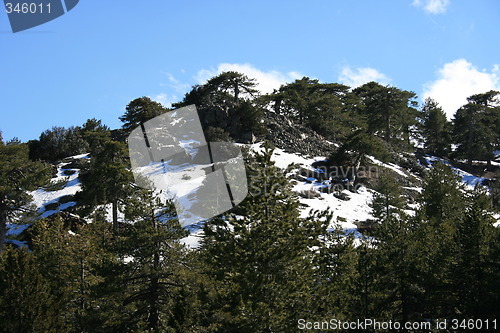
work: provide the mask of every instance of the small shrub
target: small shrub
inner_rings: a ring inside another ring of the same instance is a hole
[[[317,198],[321,196],[322,195],[318,192],[312,189],[309,189],[305,190],[301,190],[303,191],[299,192],[299,196],[303,198],[310,199]]]
[[[60,198],[59,198],[58,202],[61,204],[67,203],[73,201],[75,201],[75,197],[72,195],[65,195]]]
[[[54,203],[47,204],[44,206],[46,211],[53,210],[57,210],[59,206],[59,203],[58,202],[54,202]]]
[[[69,180],[69,177],[64,177],[60,179],[55,181],[56,182],[52,182],[43,189],[46,191],[58,191],[63,189],[67,184]]]
[[[68,163],[70,164],[64,165],[63,169],[81,169],[88,165],[88,164],[90,160],[85,158],[80,158],[82,159],[73,159]]]

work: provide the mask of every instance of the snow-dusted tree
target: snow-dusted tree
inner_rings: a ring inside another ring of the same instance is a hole
[[[152,332],[164,332],[178,329],[183,332],[183,328],[173,326],[182,323],[182,318],[174,318],[172,313],[184,284],[183,279],[187,264],[185,246],[179,241],[190,233],[182,228],[175,215],[175,210],[172,203],[162,201],[147,190],[142,190],[133,198],[129,198],[125,213],[127,220],[134,222],[128,225],[121,234],[119,240],[121,255],[129,259],[122,267],[120,276],[115,277],[117,281],[123,289],[123,311],[120,331],[134,327],[141,327]]]
[[[299,202],[291,191],[289,181],[271,160],[272,150],[268,145],[263,152],[257,154],[249,166],[250,184],[251,192],[246,200],[237,207],[242,216],[231,214],[224,217],[212,219],[205,225],[201,251],[202,257],[208,266],[208,272],[220,294],[214,305],[214,311],[224,318],[220,324],[222,331],[255,332],[292,331],[296,326],[296,319],[305,314],[305,309],[309,309],[314,299],[311,295],[316,291],[313,276],[314,267],[312,246],[319,245],[319,235],[324,233],[323,224],[319,220],[302,218],[298,212]]]
[[[114,231],[118,231],[118,216],[119,206],[124,204],[124,201],[130,193],[133,179],[131,171],[127,169],[128,163],[128,154],[125,144],[116,141],[108,140],[102,143],[102,148],[93,156],[90,163],[86,169],[82,170],[80,177],[82,185],[82,190],[80,194],[84,204],[91,207],[104,204],[112,204],[112,218]]]
[[[8,221],[14,221],[25,213],[29,211],[28,205],[32,198],[28,191],[31,191],[47,183],[50,176],[49,168],[44,164],[37,162],[30,161],[28,155],[28,148],[27,144],[12,141],[5,144],[0,144],[0,253],[3,249],[6,233],[6,225]]]

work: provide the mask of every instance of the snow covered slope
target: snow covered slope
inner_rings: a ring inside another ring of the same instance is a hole
[[[299,199],[302,206],[302,215],[305,216],[314,210],[330,210],[333,215],[333,220],[340,223],[341,227],[350,232],[356,231],[359,224],[365,221],[373,219],[370,206],[375,191],[364,186],[360,186],[355,193],[345,189],[334,194],[323,191],[328,181],[312,177],[297,177],[297,171],[288,174],[292,183],[292,189],[299,194]],[[33,203],[42,217],[46,217],[76,205],[72,198],[81,188],[78,178],[80,169],[74,167],[76,161],[90,158],[85,154],[66,158],[63,163],[57,164],[57,175],[52,179],[55,189],[41,189],[31,192]],[[293,163],[298,169],[308,171],[312,174],[317,174],[323,172],[312,165],[325,160],[325,156],[307,157],[300,154],[290,153],[276,147],[272,159],[279,168],[285,169]],[[370,162],[377,167],[391,170],[395,175],[410,182],[420,178],[398,165],[390,163],[384,163],[372,157],[369,157]],[[462,179],[470,190],[477,184],[483,182],[485,178],[475,176],[456,167],[450,165]],[[192,233],[182,241],[192,247],[196,247],[199,242],[199,237],[202,232],[202,222],[195,225],[186,226]],[[15,237],[24,231],[29,225],[9,225],[8,236]],[[433,163],[440,161],[449,165],[447,161],[431,156],[425,155],[422,167],[430,169]],[[190,184],[191,187],[183,188],[183,195],[188,196],[196,189],[196,184]],[[407,191],[421,192],[422,188],[416,185],[404,186]],[[261,150],[261,143],[250,145],[250,150],[257,151]],[[407,213],[412,214],[419,206],[413,203]],[[500,226],[500,214],[494,215],[499,222],[495,225]],[[123,213],[119,216],[123,220]]]
[[[81,186],[78,178],[80,170],[76,168],[71,168],[69,167],[74,161],[82,159],[89,159],[88,154],[84,154],[80,155],[74,156],[65,159],[65,162],[59,163],[57,166],[57,175],[51,179],[51,183],[54,184],[57,189],[53,190],[48,189],[48,188],[36,190],[30,193],[33,198],[33,203],[37,208],[38,212],[41,213],[41,217],[46,217],[76,205],[76,202],[71,200],[70,196],[74,196],[77,192],[81,190]],[[65,202],[61,202],[61,198],[69,198],[69,201]],[[59,182],[60,186],[56,186]]]
[[[31,192],[30,193],[33,199],[32,204],[41,217],[47,217],[76,205],[73,196],[82,189],[78,178],[80,169],[70,167],[77,161],[83,159],[88,159],[88,154],[83,154],[65,158],[65,160],[57,165],[57,171],[55,177],[51,179],[50,185],[45,188],[41,188]],[[20,246],[26,245],[24,242],[10,238],[18,236],[28,228],[30,224],[7,224],[7,242]]]

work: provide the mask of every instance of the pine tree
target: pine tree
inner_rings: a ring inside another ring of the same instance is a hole
[[[206,84],[209,90],[214,91],[221,91],[232,95],[235,103],[239,103],[242,93],[248,97],[253,97],[259,92],[254,88],[258,85],[255,83],[255,79],[251,79],[245,75],[234,71],[227,71],[229,72],[224,72],[208,80]]]
[[[10,248],[0,254],[0,332],[47,332],[52,333],[65,332],[69,332],[68,328],[59,315],[60,307],[56,296],[51,293],[51,283],[40,268],[39,258],[33,253],[24,248],[19,250]]]
[[[349,135],[343,144],[330,156],[329,160],[331,164],[345,168],[353,168],[352,177],[351,181],[355,188],[359,181],[359,171],[361,166],[369,164],[368,156],[371,155],[384,161],[388,159],[389,157],[387,146],[383,140],[377,137],[370,136],[365,130],[358,130]]]
[[[132,222],[121,234],[118,241],[119,251],[123,259],[128,259],[122,264],[121,274],[115,278],[123,290],[122,317],[119,330],[141,328],[154,332],[163,332],[173,327],[169,323],[183,320],[180,318],[171,318],[177,296],[184,287],[183,275],[186,270],[183,265],[187,265],[185,248],[179,241],[189,234],[180,225],[174,214],[173,204],[160,202],[158,198],[153,197],[151,192],[143,191],[138,194],[137,198],[128,202],[126,212],[126,219]]]
[[[375,190],[374,198],[372,204],[373,214],[377,220],[376,227],[373,231],[373,236],[376,240],[374,253],[378,276],[376,280],[378,281],[377,288],[380,294],[376,304],[382,319],[396,319],[402,321],[419,320],[419,304],[422,300],[423,288],[419,272],[420,262],[419,241],[414,235],[415,226],[414,220],[403,211],[406,207],[406,202],[401,190],[401,186],[396,183],[389,172],[385,170],[379,177]]]
[[[199,117],[207,138],[210,140],[215,139],[229,135],[233,140],[241,142],[252,142],[252,135],[258,135],[263,134],[265,130],[261,122],[263,116],[264,110],[258,103],[254,103],[254,99],[258,96],[255,80],[250,78],[243,74],[231,71],[229,72],[224,72],[208,80],[205,84],[194,86],[191,91],[187,93],[182,101],[178,103],[174,103],[172,107],[184,107],[190,105],[196,105]]]
[[[302,79],[298,79],[291,83],[280,87],[279,93],[281,97],[280,108],[278,113],[282,113],[286,115],[290,118],[301,124],[307,124],[309,119],[312,118],[310,112],[314,109],[314,105],[319,97],[318,89],[320,85],[318,79],[311,79],[307,77],[303,77]]]
[[[427,98],[420,112],[421,127],[424,143],[425,151],[429,154],[440,156],[446,156],[451,150],[451,123],[446,118],[444,111],[434,99]]]
[[[148,97],[140,97],[132,101],[127,105],[125,114],[124,114],[118,118],[124,123],[122,127],[128,133],[129,133],[138,126],[147,121],[166,112],[167,110],[164,106],[157,102],[153,101]]]
[[[281,86],[279,90],[270,95],[265,96],[261,99],[264,104],[271,104],[276,113],[284,114],[293,120],[309,127],[318,133],[330,139],[338,141],[342,140],[358,127],[359,127],[362,120],[358,118],[356,113],[352,112],[351,108],[357,101],[357,97],[349,91],[349,87],[338,83],[319,83],[318,80],[305,77],[285,85]]]
[[[424,187],[422,194],[422,208],[420,211],[426,219],[437,226],[458,221],[463,217],[464,204],[463,195],[463,186],[460,179],[449,166],[437,161],[433,166],[429,173],[426,177]]]
[[[82,190],[80,194],[84,204],[94,209],[97,205],[107,204],[110,203],[112,207],[112,221],[115,232],[118,231],[118,215],[119,207],[123,206],[124,200],[132,191],[131,186],[133,178],[132,173],[127,169],[128,163],[128,154],[125,144],[115,141],[109,140],[104,143],[102,147],[91,159],[90,165],[86,169],[82,170],[79,177],[82,185]]]
[[[309,296],[312,292],[313,254],[310,247],[317,245],[319,236],[323,231],[322,222],[315,218],[307,219],[300,218],[298,210],[298,202],[290,190],[288,181],[271,160],[272,149],[267,145],[262,153],[256,153],[255,160],[249,167],[251,195],[237,208],[242,215],[238,216],[231,214],[220,218],[216,218],[206,223],[201,248],[201,254],[209,268],[209,274],[219,293],[214,305],[214,316],[219,318],[220,331],[250,331],[254,332],[273,331],[287,331],[296,328],[296,322],[313,301]]]
[[[0,253],[3,249],[6,232],[6,226],[8,222],[14,223],[24,214],[30,210],[28,205],[31,201],[31,197],[28,192],[47,183],[50,176],[49,169],[45,164],[30,161],[28,157],[28,145],[14,142],[0,145]]]
[[[473,159],[482,160],[486,160],[489,166],[493,155],[493,151],[498,145],[500,134],[499,128],[500,120],[500,114],[497,96],[500,94],[498,91],[491,91],[486,93],[473,95],[467,98],[468,103],[458,110],[453,120],[453,129],[454,141],[458,146],[455,153],[457,157],[466,158],[468,163],[471,167]]]
[[[355,239],[353,234],[349,234],[338,224],[334,224],[332,228],[325,230],[325,234],[321,238],[322,241],[315,259],[315,263],[317,267],[315,274],[315,280],[316,285],[315,292],[311,295],[314,304],[311,310],[311,316],[320,319],[327,320],[332,317],[340,320],[351,319],[356,305],[356,282],[359,278],[356,264],[358,259],[355,243]]]
[[[380,312],[378,308],[378,302],[381,296],[377,289],[379,283],[377,270],[375,256],[376,254],[372,239],[368,237],[364,237],[360,239],[360,243],[356,249],[357,257],[356,265],[357,277],[354,283],[354,293],[355,297],[352,315],[355,318],[378,318]]]
[[[405,201],[402,196],[401,185],[396,182],[392,174],[388,171],[384,170],[380,174],[374,189],[376,191],[371,205],[373,212],[373,216],[377,218],[379,224],[384,224],[386,221],[394,219],[399,219],[403,218],[405,205]]]
[[[101,120],[93,118],[87,120],[80,130],[80,134],[88,146],[88,151],[91,155],[96,154],[102,150],[106,142],[111,139],[111,133],[108,127],[102,124]]]
[[[40,136],[38,140],[31,140],[28,142],[30,153],[30,159],[35,160],[40,160],[52,162],[71,156],[83,153],[88,149],[88,145],[82,137],[80,132],[81,128],[72,126],[68,128],[55,126],[48,130],[44,131]]]
[[[111,332],[116,326],[117,310],[119,312],[121,288],[117,291],[108,280],[114,280],[120,263],[116,255],[111,252],[113,242],[110,224],[96,220],[89,224],[84,224],[74,228],[74,232],[70,230],[62,215],[54,218],[44,219],[36,222],[31,232],[33,239],[32,254],[37,263],[36,272],[45,278],[40,284],[51,297],[48,301],[40,299],[36,305],[51,310],[50,317],[41,319],[42,323],[49,325],[56,332]]]
[[[456,239],[459,225],[465,216],[465,201],[463,187],[459,178],[453,172],[451,168],[442,163],[435,163],[426,178],[420,201],[421,207],[417,214],[417,227],[415,233],[420,240],[421,258],[426,258],[426,262],[422,265],[420,270],[424,273],[425,302],[429,316],[436,318],[455,315],[453,311],[456,303],[456,294],[452,292],[453,288],[452,276],[458,250]]]
[[[490,202],[487,191],[477,186],[470,198],[467,199],[468,205],[464,218],[459,225],[456,240],[458,247],[458,256],[457,263],[453,278],[455,290],[458,295],[458,302],[457,307],[462,318],[495,318],[500,312],[497,278],[500,272],[500,262],[494,254],[495,236],[499,234],[498,228],[493,227],[495,220],[492,215]]]
[[[409,141],[411,128],[415,123],[416,112],[415,108],[417,104],[415,100],[416,94],[412,92],[399,89],[395,87],[386,87],[374,82],[369,82],[353,90],[354,93],[360,98],[361,103],[357,111],[366,118],[369,134],[378,136],[391,146],[400,149],[407,149],[411,143]]]

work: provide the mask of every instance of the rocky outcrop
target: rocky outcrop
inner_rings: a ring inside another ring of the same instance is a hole
[[[264,120],[267,128],[267,133],[262,137],[257,139],[265,139],[270,141],[275,146],[282,149],[287,152],[292,153],[297,153],[312,156],[328,156],[336,147],[314,131],[302,125],[293,122],[285,116],[270,111],[266,111]]]

